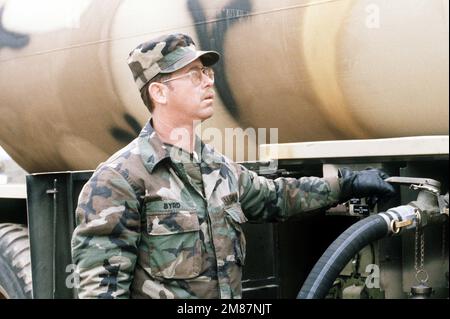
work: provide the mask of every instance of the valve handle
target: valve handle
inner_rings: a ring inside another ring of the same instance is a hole
[[[433,179],[427,178],[402,177],[390,177],[385,179],[384,181],[394,184],[409,185],[411,189],[416,190],[425,190],[438,195],[440,194],[440,189],[441,183]]]
[[[440,189],[441,184],[440,182],[433,179],[427,178],[402,177],[394,176],[395,177],[390,177],[384,180],[386,181],[386,182],[398,184],[409,185],[427,185],[435,187]]]

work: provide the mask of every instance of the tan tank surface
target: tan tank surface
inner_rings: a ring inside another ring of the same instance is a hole
[[[224,54],[218,67],[216,116],[205,124],[210,127],[279,128],[279,142],[393,137],[448,134],[448,73],[449,21],[447,0],[334,0],[242,0],[238,1],[182,0],[161,1],[113,0],[0,0],[0,144],[27,172],[91,169],[136,136],[149,115],[139,96],[126,63],[128,52],[141,42],[162,33],[188,32],[202,49],[216,49]]]

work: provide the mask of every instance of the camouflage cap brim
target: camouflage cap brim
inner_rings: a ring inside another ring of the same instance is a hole
[[[168,74],[176,71],[180,69],[199,58],[200,58],[204,66],[209,66],[213,65],[218,62],[220,58],[220,54],[215,51],[198,51],[190,49],[183,47],[184,48],[179,48],[169,55],[175,54],[179,54],[180,58],[169,65],[165,65],[161,66],[161,70],[160,73]],[[170,61],[170,59],[167,60]]]

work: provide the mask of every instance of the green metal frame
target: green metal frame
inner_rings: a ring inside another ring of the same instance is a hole
[[[75,226],[74,215],[79,193],[84,184],[92,176],[92,171],[41,173],[27,176],[27,204],[33,283],[33,298],[44,299],[72,298],[76,296],[73,288],[68,287],[71,273],[75,268],[71,266],[71,235]]]

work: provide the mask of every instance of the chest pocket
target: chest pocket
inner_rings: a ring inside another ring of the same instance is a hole
[[[147,232],[146,240],[148,247],[148,256],[149,268],[151,275],[157,278],[178,279],[187,279],[196,277],[200,274],[202,258],[202,247],[200,239],[200,228],[196,210],[174,210],[166,212],[146,210]]]
[[[239,202],[232,202],[226,204],[224,208],[226,221],[232,232],[234,232],[236,236],[233,236],[233,245],[235,258],[237,263],[241,265],[245,265],[246,251],[246,241],[244,233],[242,229],[241,224],[246,223],[247,219],[242,210],[241,206]]]

